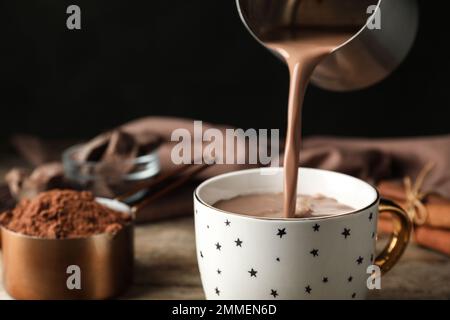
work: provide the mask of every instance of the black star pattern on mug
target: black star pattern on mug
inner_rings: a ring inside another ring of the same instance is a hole
[[[207,229],[209,229],[209,225],[207,225]]]
[[[353,293],[351,297],[353,298],[351,299],[355,299],[356,297],[356,293]]]
[[[329,280],[328,277],[323,277],[322,282],[324,283],[328,283]]]
[[[369,216],[369,217],[370,222],[373,218],[373,213],[371,212]]]
[[[221,275],[222,271],[219,269],[217,269],[217,274],[220,275]]]
[[[353,278],[352,276],[349,276],[347,280],[349,281],[347,282],[352,282]]]
[[[231,222],[227,219],[225,222],[226,227],[227,226],[230,226]]]
[[[242,242],[239,238],[233,242],[237,243],[236,244],[236,246],[241,247],[242,247],[243,240]]]
[[[318,249],[314,249],[310,251],[310,254],[314,255],[313,256],[313,257],[317,257],[319,254],[319,250]]]
[[[220,289],[219,291],[218,287],[215,288],[215,292],[219,297],[220,295]]]
[[[280,262],[280,258],[278,256],[276,259],[277,262]]]
[[[313,227],[314,232],[319,232],[320,226],[320,225],[316,223]]]
[[[274,296],[272,297],[275,298],[278,296],[277,290],[271,289],[271,291],[270,295]]]
[[[359,256],[357,260],[356,261],[358,265],[361,265],[363,262],[364,258],[360,256]]]
[[[202,251],[200,251],[200,254],[201,258],[204,258]]]
[[[309,286],[311,285],[309,285],[305,287],[305,291],[307,294],[311,294],[312,290],[313,289]]]
[[[222,246],[221,246],[219,242],[215,244],[216,248],[216,249],[220,251]]]
[[[344,230],[341,234],[345,237],[346,240],[350,235],[350,233],[351,229],[344,228]]]
[[[250,271],[247,272],[250,273],[250,277],[255,277],[256,279],[257,275],[257,271],[252,268]]]
[[[281,239],[284,235],[288,234],[286,232],[286,228],[282,228],[284,229],[278,229],[277,237],[278,235],[280,238]]]
[[[373,240],[375,237],[375,232],[372,232],[372,236],[371,236]]]

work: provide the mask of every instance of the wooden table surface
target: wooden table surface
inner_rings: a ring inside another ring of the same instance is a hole
[[[134,283],[122,298],[127,299],[204,299],[196,261],[194,231],[192,218],[189,217],[138,226],[136,230],[136,266]],[[376,299],[450,299],[450,259],[444,256],[411,244],[397,266],[382,279],[382,289],[378,291],[372,291],[371,298]],[[3,289],[0,282],[0,299],[9,299],[8,295]]]
[[[204,299],[196,259],[193,217],[187,217],[136,226],[135,255],[136,262],[134,283],[122,298],[127,299]],[[450,299],[450,258],[426,249],[411,244],[396,267],[382,278],[382,289],[371,292],[370,298],[375,299]],[[10,299],[4,290],[0,279],[0,299]],[[4,172],[4,167],[0,165],[0,178]]]

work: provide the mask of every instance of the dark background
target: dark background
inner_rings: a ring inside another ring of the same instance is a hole
[[[129,1],[125,0],[53,1],[0,0],[0,140],[6,141],[12,133],[30,133],[49,138],[87,137],[137,117],[149,115],[182,116],[220,123],[226,123],[245,128],[285,128],[288,81],[287,69],[280,62],[253,40],[240,21],[233,0],[173,0]],[[417,41],[411,54],[398,70],[384,82],[366,90],[349,93],[332,93],[313,87],[309,89],[304,114],[304,131],[306,135],[406,136],[450,133],[450,90],[448,78],[450,74],[450,61],[447,49],[448,35],[448,4],[444,1],[431,1],[421,0],[421,26]],[[82,30],[70,31],[66,28],[66,9],[69,4],[78,4],[82,11]]]

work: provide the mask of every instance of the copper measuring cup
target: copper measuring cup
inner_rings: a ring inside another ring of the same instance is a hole
[[[116,297],[130,285],[133,277],[134,245],[134,222],[136,213],[148,204],[187,182],[191,178],[205,169],[209,165],[200,165],[178,179],[147,197],[137,204],[131,207],[120,201],[142,189],[151,189],[171,177],[189,169],[187,165],[168,175],[161,175],[149,184],[140,184],[128,192],[114,199],[97,198],[98,202],[110,208],[123,212],[127,212],[133,217],[133,221],[124,227],[114,235],[105,233],[82,238],[70,239],[45,239],[25,235],[11,231],[1,226],[0,230],[3,259],[3,281],[5,289],[15,299],[106,299]],[[68,280],[71,275],[70,266],[75,266],[79,268],[81,285],[81,289],[69,289]]]

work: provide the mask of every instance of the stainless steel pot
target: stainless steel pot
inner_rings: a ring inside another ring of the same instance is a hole
[[[262,34],[271,28],[300,28],[306,26],[312,26],[316,28],[334,28],[359,27],[351,39],[338,48],[315,69],[311,81],[316,85],[327,90],[338,91],[347,91],[361,89],[372,85],[384,79],[396,69],[405,58],[413,45],[417,33],[419,22],[419,12],[417,0],[236,0],[239,12],[243,22],[252,35],[263,45]]]

